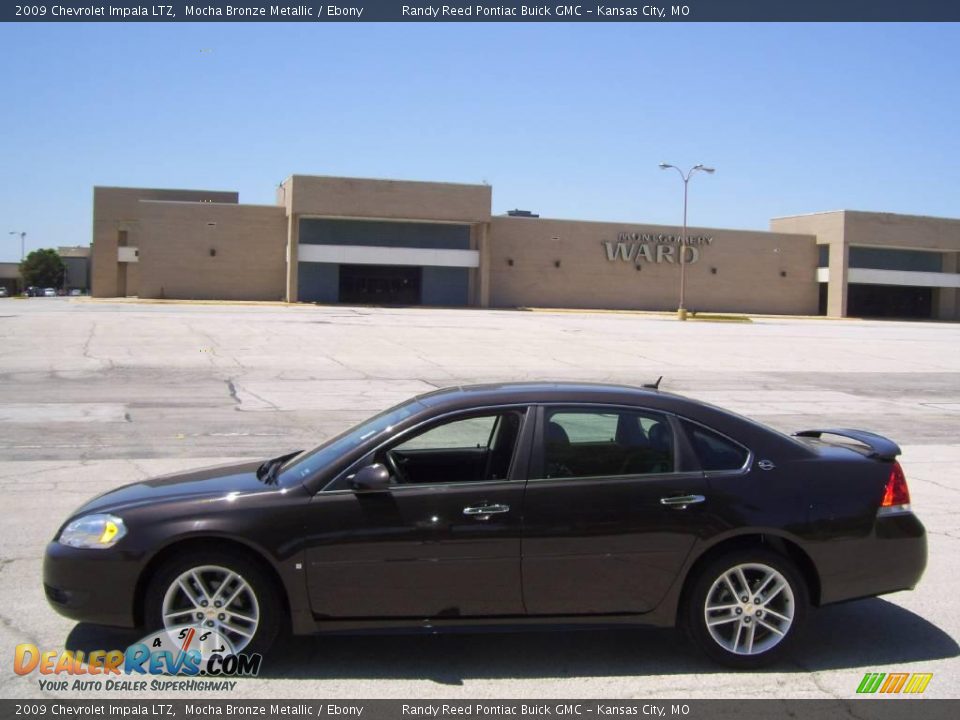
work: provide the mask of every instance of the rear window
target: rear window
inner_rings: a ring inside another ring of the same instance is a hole
[[[746,448],[703,426],[684,420],[682,424],[689,438],[703,470],[710,471],[738,470],[743,468],[747,461],[749,454]]]

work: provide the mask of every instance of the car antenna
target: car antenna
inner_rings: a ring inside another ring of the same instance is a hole
[[[642,387],[651,389],[658,390],[660,383],[663,378],[662,374],[655,383],[646,383],[642,385]]]

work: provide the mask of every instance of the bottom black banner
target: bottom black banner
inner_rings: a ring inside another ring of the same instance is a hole
[[[378,720],[404,720],[411,717],[444,720],[452,718],[562,718],[567,719],[625,717],[642,718],[760,720],[787,718],[791,720],[849,718],[861,720],[952,720],[960,716],[960,700],[926,700],[919,698],[875,698],[848,700],[555,700],[270,700],[0,700],[0,719],[15,718],[240,718],[244,717],[349,719]]]

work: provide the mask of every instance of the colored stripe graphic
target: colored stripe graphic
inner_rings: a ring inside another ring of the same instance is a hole
[[[904,690],[905,693],[923,693],[933,676],[933,673],[914,673]]]
[[[879,687],[886,673],[866,673],[857,689],[856,693],[875,693]]]
[[[914,694],[923,693],[933,677],[933,673],[892,673],[888,674],[882,673],[865,673],[856,691],[860,694],[872,694],[878,692],[885,694],[909,693]]]
[[[906,682],[910,674],[908,673],[890,673],[887,677],[880,690],[881,693],[899,693]]]

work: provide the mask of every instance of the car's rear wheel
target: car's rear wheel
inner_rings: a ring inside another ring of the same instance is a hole
[[[772,663],[789,650],[805,617],[809,602],[806,583],[794,564],[786,557],[761,548],[739,550],[719,557],[705,566],[695,579],[687,599],[684,622],[686,630],[695,643],[711,658],[728,666],[746,669],[759,667]]]
[[[214,631],[229,642],[233,652],[263,653],[270,647],[280,628],[281,602],[277,591],[270,579],[257,563],[239,553],[211,550],[172,558],[162,565],[148,585],[145,603],[145,619],[150,629],[172,631],[175,635],[181,628],[190,627]]]

